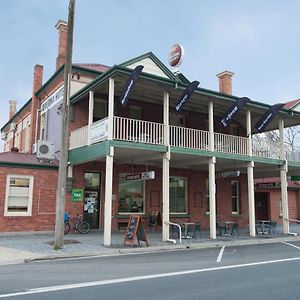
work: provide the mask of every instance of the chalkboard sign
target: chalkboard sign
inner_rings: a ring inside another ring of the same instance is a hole
[[[132,215],[129,220],[127,228],[125,235],[124,242],[125,245],[129,245],[133,246],[135,242],[136,238],[138,243],[140,246],[140,241],[144,241],[148,247],[148,243],[142,221],[141,216],[137,215]]]

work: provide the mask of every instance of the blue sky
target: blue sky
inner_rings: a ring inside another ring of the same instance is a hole
[[[299,66],[300,40],[300,1],[253,0],[249,1],[191,0],[187,1],[177,0],[169,1],[153,0],[149,1],[137,0],[76,0],[73,58],[73,62],[90,63],[117,64],[147,52],[152,51],[163,63],[167,64],[169,50],[174,43],[181,43],[185,49],[185,57],[180,70],[188,79],[201,81],[199,86],[218,91],[217,73],[226,70],[234,72],[233,83],[233,95],[246,96],[254,100],[271,104],[300,98],[300,70]],[[41,63],[44,67],[44,82],[55,72],[58,35],[54,26],[59,19],[67,20],[68,10],[68,0],[0,0],[0,39],[1,43],[0,62],[0,128],[8,121],[8,100],[13,99],[18,101],[18,109],[31,97],[33,66]]]

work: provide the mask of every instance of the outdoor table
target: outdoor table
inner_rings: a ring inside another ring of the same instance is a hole
[[[188,236],[188,226],[191,225],[195,225],[195,223],[191,222],[185,222],[183,223],[184,225],[184,236],[182,238],[186,239],[190,239],[193,237]]]

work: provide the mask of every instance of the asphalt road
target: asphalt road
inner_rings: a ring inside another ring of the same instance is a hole
[[[281,243],[196,250],[191,249],[158,253],[125,255],[94,258],[65,260],[0,266],[0,298],[21,299],[152,299],[277,299],[300,299],[300,242]]]

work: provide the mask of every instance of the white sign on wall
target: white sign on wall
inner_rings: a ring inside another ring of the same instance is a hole
[[[43,114],[52,107],[59,102],[62,101],[64,94],[64,86],[61,86],[61,87],[45,100],[41,105],[41,114]]]
[[[91,143],[95,143],[101,141],[102,141],[108,138],[108,119],[103,119],[91,125],[91,134],[90,139],[91,137]]]

